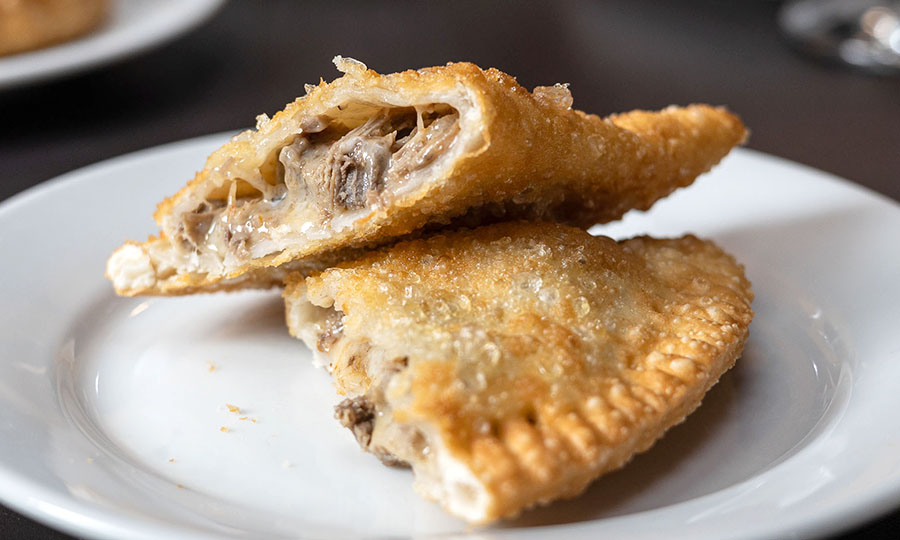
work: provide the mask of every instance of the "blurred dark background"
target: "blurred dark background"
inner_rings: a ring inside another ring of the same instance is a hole
[[[274,113],[303,91],[303,84],[337,76],[330,59],[336,54],[358,58],[381,73],[463,59],[511,73],[526,87],[569,81],[577,108],[597,114],[694,102],[725,104],[741,115],[752,131],[749,147],[812,165],[900,199],[900,78],[877,78],[822,64],[795,53],[781,36],[775,23],[777,1],[627,0],[596,2],[375,2],[360,0],[309,2],[279,1],[254,2],[233,0],[204,27],[150,54],[76,77],[13,90],[0,91],[0,174],[0,199],[77,167],[130,151],[208,133],[251,126],[257,113]]]
[[[464,60],[512,73],[527,88],[559,82],[570,82],[576,108],[603,115],[624,110],[701,102],[726,105],[741,116],[752,131],[749,147],[823,169],[900,201],[900,78],[875,77],[814,61],[795,52],[777,30],[778,1],[646,0],[531,2],[378,2],[354,0],[310,2],[233,0],[198,30],[140,57],[65,79],[0,92],[0,199],[81,166],[132,151],[213,132],[251,127],[258,113],[274,113],[303,92],[303,84],[337,77],[330,59],[337,54],[357,58],[381,73]],[[0,538],[67,538],[0,507]],[[900,538],[900,511],[838,538]]]

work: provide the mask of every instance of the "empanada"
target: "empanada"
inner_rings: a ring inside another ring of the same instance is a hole
[[[571,109],[572,98],[566,86],[539,87],[531,94],[503,72],[462,63],[380,76],[357,61],[337,57],[334,62],[345,75],[332,82],[307,87],[307,93],[270,119],[261,115],[255,129],[239,134],[209,157],[204,168],[178,194],[160,204],[154,217],[163,232],[143,243],[129,242],[113,254],[106,269],[118,294],[178,294],[280,283],[285,270],[320,268],[347,257],[354,249],[380,245],[423,228],[450,223],[478,224],[513,219],[550,219],[584,227],[618,218],[631,208],[645,209],[680,186],[686,186],[744,140],[747,132],[739,119],[722,109],[699,105],[653,112],[636,111],[603,119]]]
[[[408,463],[415,469],[417,491],[440,502],[450,513],[476,524],[514,515],[529,506],[580,493],[593,479],[626,463],[633,455],[650,447],[668,428],[681,422],[741,353],[752,316],[752,291],[739,263],[714,245],[691,236],[662,240],[643,237],[619,242],[559,224],[512,222],[404,242],[308,277],[290,275],[285,293],[288,327],[328,364],[339,390],[349,396],[335,411],[341,422],[352,429],[362,447],[390,463]]]

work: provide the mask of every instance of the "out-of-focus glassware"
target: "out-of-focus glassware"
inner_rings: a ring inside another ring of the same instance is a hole
[[[900,75],[900,2],[888,0],[792,0],[784,4],[779,13],[779,26],[786,36],[802,51],[820,58],[833,61],[872,73],[887,75]]]

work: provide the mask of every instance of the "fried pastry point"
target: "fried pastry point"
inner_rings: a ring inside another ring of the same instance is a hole
[[[351,429],[362,447],[389,464],[411,464],[418,492],[441,503],[451,513],[475,524],[510,517],[531,506],[579,494],[599,475],[623,466],[634,454],[648,449],[668,428],[682,422],[741,353],[752,316],[750,286],[739,263],[712,243],[690,236],[673,239],[634,238],[620,243],[560,224],[515,222],[487,226],[397,244],[306,278],[299,274],[289,276],[285,294],[289,331],[304,341],[333,374],[337,389],[348,397],[335,410],[340,423]]]
[[[160,204],[154,216],[162,232],[144,243],[128,242],[111,256],[106,272],[121,295],[166,295],[279,284],[285,271],[323,268],[355,253],[354,249],[382,245],[427,226],[433,229],[450,222],[472,225],[515,219],[540,219],[560,221],[583,227],[618,218],[631,208],[645,209],[677,188],[689,184],[745,139],[746,131],[738,118],[721,108],[699,105],[648,112],[638,111],[602,118],[572,109],[572,97],[564,84],[527,91],[506,73],[462,63],[380,76],[355,60],[336,57],[335,64],[345,75],[330,83],[320,83],[272,118],[259,116],[256,129],[239,134],[209,157],[204,168],[176,195]]]

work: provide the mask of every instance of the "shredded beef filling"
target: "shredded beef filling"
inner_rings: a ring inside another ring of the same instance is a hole
[[[369,192],[381,193],[385,185],[385,177],[390,167],[398,131],[415,129],[416,118],[415,113],[393,113],[387,109],[371,118],[365,124],[352,130],[330,148],[326,160],[324,173],[326,188],[332,193],[331,200],[334,207],[350,209],[366,207]],[[286,169],[292,164],[282,161]]]
[[[286,211],[305,206],[323,224],[335,215],[376,205],[386,188],[403,183],[412,172],[430,165],[449,145],[459,132],[458,113],[443,104],[424,108],[382,108],[364,123],[348,131],[340,123],[322,114],[301,121],[301,132],[277,153],[275,185],[253,198],[205,201],[194,212],[186,213],[176,233],[187,251],[214,251],[224,258],[226,251],[239,258],[251,257],[253,243],[268,239],[271,229],[280,225],[279,218]]]
[[[183,221],[183,237],[195,248],[202,246],[212,225],[214,220],[222,208],[221,204],[217,204],[205,202],[192,212],[185,215]]]
[[[406,462],[399,459],[381,447],[372,445],[372,435],[375,427],[376,411],[375,405],[363,395],[341,401],[335,408],[335,418],[345,427],[350,429],[357,441],[363,449],[372,453],[388,466],[409,466]]]

